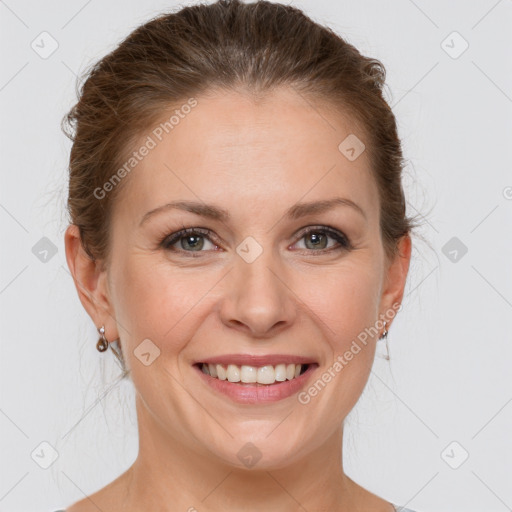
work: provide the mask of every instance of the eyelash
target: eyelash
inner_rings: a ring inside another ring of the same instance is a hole
[[[305,236],[314,233],[321,233],[329,236],[333,239],[338,242],[339,246],[320,250],[304,249],[303,251],[320,255],[340,250],[351,250],[352,246],[350,240],[342,233],[336,229],[325,226],[313,226],[301,231],[298,236],[298,241],[302,240]],[[187,254],[187,257],[201,257],[200,253],[206,251],[195,251],[175,250],[170,247],[188,235],[203,235],[209,239],[216,246],[221,245],[211,238],[212,234],[211,230],[204,228],[185,228],[177,232],[167,235],[160,240],[159,246],[168,251]]]

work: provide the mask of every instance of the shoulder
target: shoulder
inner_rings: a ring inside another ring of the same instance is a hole
[[[101,510],[105,511],[118,509],[120,504],[123,504],[129,491],[131,472],[129,468],[114,480],[102,488],[80,500],[70,504],[66,509],[54,511],[57,512],[97,512]]]
[[[101,499],[102,492],[100,491],[90,496],[75,502],[69,505],[66,509],[58,510],[53,512],[98,512],[99,507],[97,506],[98,502],[101,502],[101,510],[107,510],[103,508],[104,505]]]
[[[97,493],[76,502],[70,505],[65,509],[53,511],[56,512],[98,512],[98,510],[107,510],[104,505],[103,501],[97,498],[101,498],[102,494],[101,492],[97,492]],[[101,503],[101,507],[97,506],[98,502]]]

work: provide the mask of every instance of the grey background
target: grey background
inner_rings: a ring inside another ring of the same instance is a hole
[[[405,302],[389,334],[390,362],[378,356],[365,393],[346,422],[344,469],[355,481],[390,501],[423,512],[499,512],[512,509],[512,379],[512,340],[510,322],[512,315],[512,154],[511,150],[512,100],[512,1],[348,1],[292,1],[316,20],[331,27],[366,54],[381,59],[387,70],[388,97],[396,114],[408,164],[404,178],[410,213],[423,212],[427,217],[415,245]],[[132,463],[138,450],[131,384],[116,382],[119,371],[110,352],[101,355],[96,351],[97,331],[80,304],[65,261],[63,234],[66,227],[66,167],[70,143],[60,131],[61,118],[74,102],[76,74],[108,52],[134,28],[156,14],[179,5],[174,1],[136,0],[45,2],[0,1],[0,67],[1,151],[0,225],[2,240],[0,271],[1,354],[0,359],[0,511],[51,511],[90,494],[114,479]],[[59,456],[46,470],[40,466],[51,462],[52,449]],[[59,46],[51,55],[40,56],[51,49],[53,38]]]

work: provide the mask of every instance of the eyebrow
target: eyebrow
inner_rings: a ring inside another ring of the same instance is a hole
[[[223,222],[227,222],[230,218],[229,212],[225,209],[199,202],[189,201],[174,201],[156,208],[146,213],[142,218],[140,222],[139,227],[156,214],[166,211],[176,209],[190,212],[203,217]],[[358,204],[347,198],[336,197],[331,199],[295,204],[285,212],[284,217],[290,220],[295,220],[313,214],[319,214],[340,206],[348,206],[358,212],[366,219],[366,213]]]

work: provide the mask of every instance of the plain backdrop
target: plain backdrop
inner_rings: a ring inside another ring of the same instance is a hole
[[[367,388],[346,422],[344,455],[345,471],[361,485],[392,502],[423,512],[502,512],[512,509],[512,188],[512,1],[370,0],[359,1],[307,0],[292,2],[317,21],[333,28],[364,54],[381,59],[387,69],[387,97],[394,110],[408,163],[404,177],[409,214],[424,214],[423,226],[416,238],[406,297],[389,335],[390,362],[383,359],[381,344]],[[131,30],[158,14],[192,2],[116,0],[24,1],[0,1],[0,43],[1,167],[0,214],[1,241],[0,288],[1,341],[0,358],[0,511],[51,512],[101,488],[130,467],[138,451],[132,384],[116,382],[119,371],[111,352],[96,352],[97,330],[79,302],[65,259],[63,236],[68,221],[65,210],[69,142],[60,130],[60,120],[74,103],[76,76],[116,46]]]

